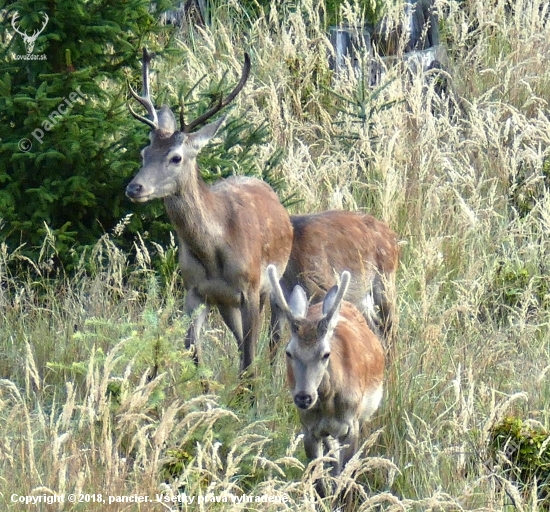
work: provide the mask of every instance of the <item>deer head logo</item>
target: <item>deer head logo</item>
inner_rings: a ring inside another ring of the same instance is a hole
[[[38,30],[35,30],[32,35],[27,34],[27,31],[23,32],[18,29],[16,25],[16,22],[19,17],[19,13],[16,11],[12,17],[12,26],[16,32],[22,36],[25,46],[27,50],[27,54],[31,54],[34,48],[34,45],[38,36],[42,33],[46,26],[49,20],[48,14],[42,13],[44,20],[42,27]]]

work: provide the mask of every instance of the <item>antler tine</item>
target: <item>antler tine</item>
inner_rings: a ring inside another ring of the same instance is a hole
[[[129,110],[133,117],[137,119],[137,120],[146,124],[153,130],[158,129],[158,125],[152,120],[146,117],[140,115],[135,112],[129,102],[127,105]],[[132,88],[129,84],[130,91],[133,97],[139,101],[143,106],[145,106],[142,101],[143,100]],[[155,114],[156,116],[156,111]],[[157,121],[158,123],[158,118]]]
[[[23,36],[26,36],[26,32],[24,33],[19,30],[16,26],[15,24],[17,20],[19,17],[19,13],[17,12],[15,12],[12,17],[12,23],[11,21],[12,26],[17,33]]]
[[[249,76],[251,64],[249,54],[245,52],[244,57],[244,62],[240,80],[231,93],[224,99],[220,99],[216,104],[203,114],[188,124],[184,123],[183,108],[180,112],[181,131],[187,133],[191,132],[195,128],[203,123],[233,101],[236,96],[237,96],[244,86]]]
[[[40,34],[44,29],[46,26],[49,20],[47,13],[43,13],[45,19],[42,28],[35,31],[35,34]]]
[[[149,118],[147,118],[136,113],[129,104],[128,107],[133,116],[140,121],[148,125],[154,130],[158,129],[158,116],[150,96],[149,85],[149,66],[151,59],[154,55],[148,52],[144,46],[143,51],[142,67],[143,87],[143,92],[141,97],[135,92],[131,86],[129,86],[130,92],[133,97],[146,109]]]
[[[145,47],[143,47],[142,67],[143,87],[143,97],[150,100],[149,83],[149,66],[152,59],[155,55],[153,52],[153,54],[149,53]]]
[[[184,102],[182,98],[181,102],[179,115],[180,125],[181,132],[188,133],[187,129],[187,125],[185,124],[184,117]]]

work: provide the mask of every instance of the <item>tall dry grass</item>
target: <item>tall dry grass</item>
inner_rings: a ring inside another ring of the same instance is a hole
[[[402,253],[397,283],[399,323],[397,358],[389,370],[383,406],[366,432],[365,444],[336,483],[353,491],[354,510],[542,510],[535,492],[523,492],[499,465],[490,461],[488,449],[491,427],[509,413],[549,426],[549,283],[547,262],[550,202],[548,191],[550,124],[548,113],[550,66],[548,4],[542,0],[496,1],[438,1],[443,39],[448,47],[448,91],[443,99],[435,93],[436,82],[395,67],[386,69],[384,88],[374,94],[351,69],[335,77],[329,72],[326,56],[330,49],[322,19],[313,1],[304,0],[293,10],[273,2],[270,12],[246,29],[246,13],[236,1],[218,7],[210,30],[196,30],[177,41],[183,59],[155,63],[162,98],[177,98],[179,76],[238,76],[243,50],[251,52],[254,70],[231,115],[243,113],[256,123],[269,122],[274,138],[257,154],[260,162],[282,146],[286,153],[279,174],[302,201],[292,211],[310,212],[331,208],[365,210],[385,220],[401,235]],[[204,336],[206,367],[197,373],[181,343],[188,321],[181,314],[181,288],[176,276],[163,286],[145,244],[136,239],[137,264],[130,263],[106,234],[70,281],[57,276],[46,260],[38,262],[33,278],[8,275],[8,261],[21,256],[2,247],[0,302],[0,502],[5,509],[28,509],[10,501],[11,494],[98,493],[105,495],[205,494],[289,495],[287,504],[209,504],[188,506],[182,510],[332,510],[332,497],[316,503],[312,483],[324,470],[319,462],[307,463],[300,443],[298,421],[284,386],[282,360],[269,367],[265,332],[260,343],[254,387],[257,399],[253,407],[238,383],[236,345],[215,314]],[[113,510],[167,510],[167,503],[111,506]],[[360,18],[352,4],[345,4],[341,18],[353,24]],[[61,510],[103,510],[99,504],[57,506]],[[212,395],[202,395],[203,381],[209,382]],[[161,257],[174,250],[168,240]]]

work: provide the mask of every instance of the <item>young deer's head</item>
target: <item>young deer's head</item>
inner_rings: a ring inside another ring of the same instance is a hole
[[[183,111],[180,112],[180,130],[178,130],[175,116],[168,106],[164,105],[157,111],[152,102],[149,89],[149,64],[153,55],[143,48],[143,93],[141,97],[130,87],[131,95],[147,110],[147,117],[141,116],[129,107],[133,116],[151,128],[150,145],[142,150],[142,167],[126,189],[126,194],[133,202],[142,202],[175,194],[184,188],[190,180],[196,179],[196,158],[199,151],[216,133],[225,118],[220,119],[204,126],[196,132],[191,131],[204,123],[233,100],[244,86],[250,71],[250,57],[245,53],[245,61],[239,83],[225,99],[221,98],[209,110],[188,124],[184,122]]]
[[[307,410],[314,406],[318,399],[318,389],[327,372],[331,355],[331,342],[335,328],[339,320],[339,311],[350,281],[350,274],[347,270],[342,273],[340,286],[336,285],[329,290],[322,303],[309,307],[306,294],[302,287],[296,285],[287,303],[281,288],[277,271],[274,265],[268,265],[267,270],[275,300],[286,316],[291,326],[291,338],[286,348],[287,372],[294,402],[297,407],[303,410]]]

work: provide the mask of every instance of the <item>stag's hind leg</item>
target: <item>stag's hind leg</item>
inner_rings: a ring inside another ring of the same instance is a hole
[[[237,341],[241,361],[240,366],[241,372],[247,369],[252,361],[249,349],[247,351],[247,334],[250,328],[245,317],[245,310],[243,306],[239,307],[220,305],[218,308],[224,321],[235,337]],[[259,313],[259,303],[258,305],[258,315]]]
[[[395,284],[393,276],[389,276],[377,274],[373,279],[370,288],[365,296],[361,299],[361,310],[370,328],[381,341],[382,341],[388,361],[392,361],[394,348],[395,336]]]
[[[373,291],[374,300],[377,310],[377,315],[379,319],[379,333],[384,347],[388,362],[392,362],[394,358],[396,335],[396,323],[395,319],[396,315],[395,298],[395,276],[393,275],[377,275],[374,282]]]
[[[376,276],[373,288],[374,301],[378,310],[379,322],[381,333],[385,339],[389,338],[393,329],[394,315],[394,293],[392,283],[384,276]]]
[[[252,363],[255,353],[255,349],[259,335],[260,325],[260,299],[259,295],[254,295],[247,300],[243,297],[240,307],[219,306],[220,312],[226,324],[236,338],[240,355],[240,366],[241,376],[246,377],[246,372]]]

